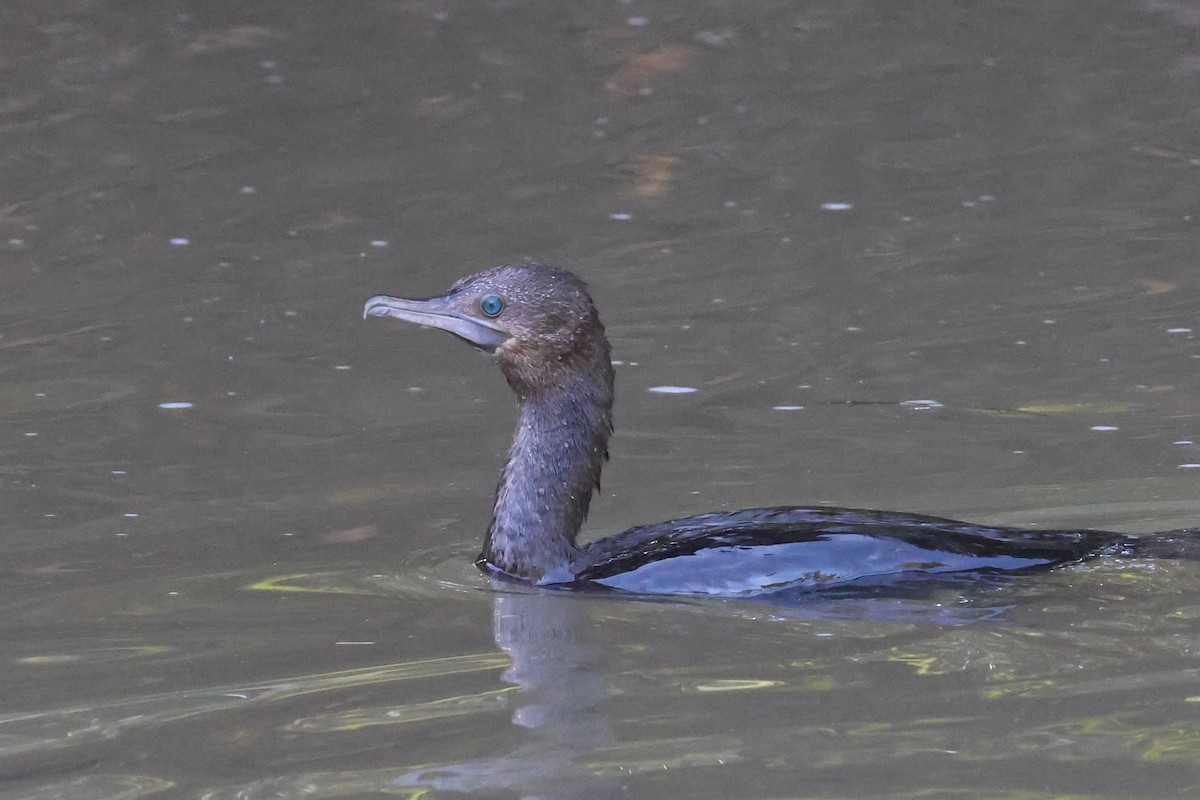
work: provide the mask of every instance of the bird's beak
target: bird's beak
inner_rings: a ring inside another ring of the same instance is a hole
[[[423,299],[410,299],[379,295],[367,299],[364,308],[364,317],[390,317],[447,331],[478,348],[488,352],[493,352],[512,336],[492,320],[464,313],[451,303],[452,295]]]

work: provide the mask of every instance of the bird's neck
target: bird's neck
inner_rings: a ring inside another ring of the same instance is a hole
[[[612,370],[605,351],[603,363],[594,365],[601,374],[568,378],[559,385],[520,397],[520,418],[497,490],[492,522],[480,558],[481,564],[517,579],[538,583],[564,582],[573,578],[573,563],[579,551],[575,541],[589,508],[593,491],[597,488],[611,430]]]

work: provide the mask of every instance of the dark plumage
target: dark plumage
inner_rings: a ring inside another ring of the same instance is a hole
[[[595,585],[653,594],[753,595],[861,584],[895,583],[946,576],[1010,574],[1041,570],[1103,554],[1196,557],[1200,549],[1187,532],[1138,537],[1100,531],[1039,531],[981,526],[910,514],[830,508],[778,507],[709,514],[645,526],[579,546],[576,539],[599,481],[612,427],[614,373],[604,329],[585,284],[571,272],[538,263],[499,266],[458,280],[445,295],[419,300],[376,295],[366,302],[364,316],[391,317],[446,330],[494,356],[519,403],[519,421],[497,489],[493,516],[478,563],[484,570],[528,583]]]

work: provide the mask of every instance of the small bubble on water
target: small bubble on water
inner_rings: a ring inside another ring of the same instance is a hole
[[[821,204],[820,208],[825,211],[838,212],[845,212],[853,209],[853,204],[846,202],[826,202]]]
[[[190,239],[185,237],[173,237],[169,239],[169,244],[173,246],[186,246],[190,244]]]
[[[388,240],[377,239],[370,242],[370,246],[376,248],[386,248],[389,244]]]
[[[631,213],[621,212],[616,213],[609,214],[609,219],[616,221],[628,221],[633,219],[633,215]]]

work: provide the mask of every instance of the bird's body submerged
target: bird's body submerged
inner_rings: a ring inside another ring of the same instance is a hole
[[[634,528],[581,546],[575,541],[598,483],[611,432],[614,376],[605,331],[584,283],[570,272],[536,263],[500,266],[459,280],[445,296],[412,300],[381,295],[367,300],[365,316],[388,316],[446,330],[494,356],[519,402],[519,422],[497,490],[493,516],[478,563],[484,571],[531,584],[607,588],[640,593],[745,596],[978,575],[994,576],[1043,570],[1109,553],[1192,557],[1200,550],[1192,536],[1135,537],[1100,531],[1042,531],[982,526],[910,514],[832,508],[778,507],[709,514]]]

